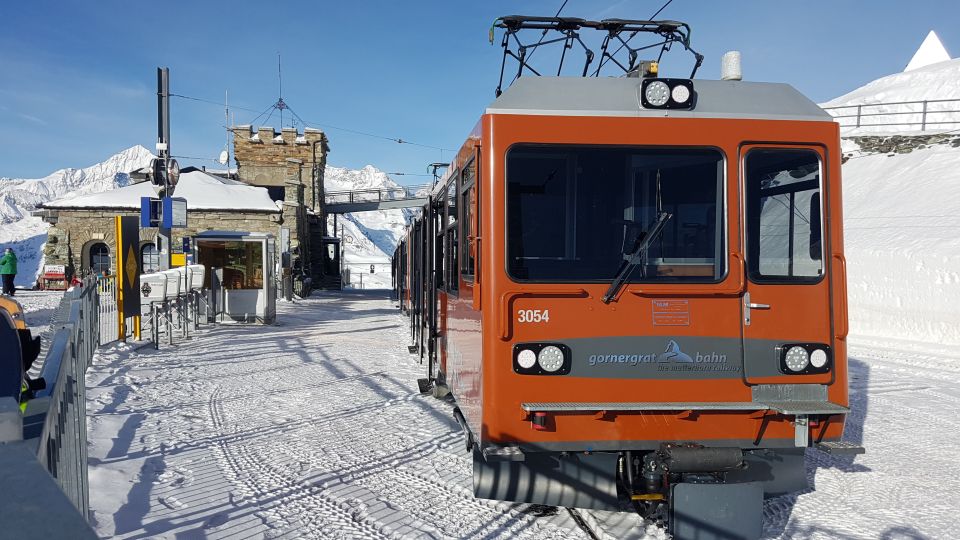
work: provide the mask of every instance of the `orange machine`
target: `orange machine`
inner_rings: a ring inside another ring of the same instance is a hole
[[[640,77],[611,78],[521,77],[487,108],[398,249],[404,268],[402,307],[410,314],[414,345],[430,366],[422,387],[451,393],[474,460],[474,487],[478,497],[564,506],[611,509],[632,507],[669,525],[677,537],[692,537],[702,524],[749,537],[759,533],[762,499],[807,488],[803,454],[809,447],[832,453],[860,453],[862,449],[841,442],[848,405],[846,280],[842,233],[839,131],[830,116],[791,87],[781,84]]]

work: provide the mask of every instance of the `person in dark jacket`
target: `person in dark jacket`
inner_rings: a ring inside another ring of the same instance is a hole
[[[0,257],[0,278],[2,278],[2,292],[11,296],[15,295],[14,279],[17,272],[17,258],[11,247],[7,247],[2,257]]]

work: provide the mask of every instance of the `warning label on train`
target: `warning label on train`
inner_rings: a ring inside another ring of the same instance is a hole
[[[654,326],[690,326],[689,300],[659,300],[652,300],[652,320]]]

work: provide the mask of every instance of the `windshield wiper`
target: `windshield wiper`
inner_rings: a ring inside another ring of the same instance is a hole
[[[658,216],[657,220],[649,230],[641,233],[637,238],[634,249],[629,253],[624,253],[624,258],[613,281],[601,300],[604,304],[608,304],[618,293],[621,288],[629,279],[634,269],[642,263],[646,257],[646,253],[650,246],[663,229],[667,222],[673,215],[662,211]]]

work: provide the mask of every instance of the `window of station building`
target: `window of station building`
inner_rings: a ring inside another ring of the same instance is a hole
[[[819,281],[823,273],[823,254],[821,205],[821,165],[818,153],[810,149],[756,148],[748,152],[745,161],[747,200],[747,251],[748,267],[751,280],[780,282],[784,281],[807,282]]]
[[[513,146],[507,153],[507,271],[517,281],[588,282],[610,282],[624,270],[629,272],[631,282],[719,282],[725,274],[724,189],[724,156],[718,149],[685,147],[643,147],[522,144]]]
[[[445,280],[449,292],[457,293],[459,287],[459,262],[458,228],[457,224],[458,214],[457,205],[458,201],[457,180],[458,175],[454,173],[446,189],[446,205],[447,223],[445,235],[446,239]]]
[[[91,245],[89,252],[90,268],[93,273],[99,275],[109,275],[111,271],[111,260],[108,246],[105,243],[99,242]]]
[[[149,243],[142,246],[141,251],[141,269],[142,273],[153,273],[160,270],[160,256],[156,246],[154,243]]]
[[[462,251],[460,258],[461,275],[468,281],[473,281],[475,262],[476,241],[474,237],[473,227],[474,211],[477,202],[475,181],[476,175],[476,160],[472,160],[464,169],[461,183],[460,206],[462,241]]]
[[[198,249],[198,263],[210,268],[222,268],[223,275],[222,282],[223,288],[232,290],[251,289],[261,289],[263,285],[264,274],[263,261],[263,245],[259,242],[250,242],[234,241],[214,242],[206,241]],[[210,287],[209,276],[204,286]]]

